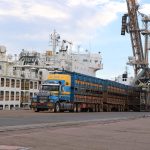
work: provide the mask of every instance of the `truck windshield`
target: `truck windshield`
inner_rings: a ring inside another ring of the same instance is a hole
[[[59,85],[42,85],[42,90],[51,91],[59,91]]]
[[[37,102],[37,98],[33,97],[31,101],[32,102]]]

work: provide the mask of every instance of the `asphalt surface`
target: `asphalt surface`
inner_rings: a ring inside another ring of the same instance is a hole
[[[30,110],[15,110],[11,111],[0,111],[0,127],[12,126],[31,125],[38,125],[46,123],[58,123],[77,122],[82,122],[99,121],[103,121],[121,119],[136,118],[146,116],[150,116],[150,112],[107,112],[89,113],[67,113],[69,112],[63,113],[56,113],[40,112],[36,113]]]
[[[149,150],[150,148],[150,113],[140,113],[132,112],[124,113],[126,112],[102,113],[61,113],[57,114],[39,113],[34,113],[30,111],[2,111],[0,114],[0,121],[1,125],[7,124],[10,125],[16,124],[16,130],[0,130],[0,150],[52,150],[50,149],[57,150]],[[33,126],[39,125],[43,125],[43,121],[47,122],[48,126],[43,128],[36,128],[36,127],[28,129],[26,128],[18,129],[21,127],[29,125]],[[23,126],[22,120],[28,124]],[[15,126],[11,126],[11,129],[15,128]],[[1,129],[7,127],[1,126]],[[100,120],[96,122],[94,120]],[[55,126],[51,126],[52,123]],[[59,124],[58,126],[55,124]],[[4,123],[1,122],[4,121]],[[13,121],[13,123],[10,122]]]

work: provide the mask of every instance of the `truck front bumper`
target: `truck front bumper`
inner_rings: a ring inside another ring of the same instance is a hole
[[[53,103],[49,102],[50,103],[35,103],[31,105],[32,108],[35,109],[33,108],[42,109],[46,109],[44,110],[48,109],[47,110],[49,109],[53,109],[55,105]]]

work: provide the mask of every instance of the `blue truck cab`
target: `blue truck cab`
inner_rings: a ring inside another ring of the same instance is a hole
[[[39,91],[36,96],[33,97],[32,104],[31,103],[32,108],[36,111],[48,110],[58,112],[60,111],[60,108],[65,110],[69,104],[70,100],[71,84],[71,76],[67,74],[60,74],[54,73],[56,74],[49,74],[48,79],[43,82]]]

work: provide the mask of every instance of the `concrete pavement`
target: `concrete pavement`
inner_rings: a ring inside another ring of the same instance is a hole
[[[15,150],[13,147],[18,147],[18,150],[22,148],[22,150],[28,149],[31,150],[88,150],[150,150],[150,117],[142,117],[144,118],[139,118],[123,120],[113,121],[108,121],[104,123],[98,122],[94,122],[87,124],[82,124],[78,123],[78,125],[66,126],[62,126],[41,128],[37,128],[26,130],[20,130],[0,132],[0,150],[2,146],[8,147],[12,147],[11,150]],[[5,150],[7,149],[2,149]]]

